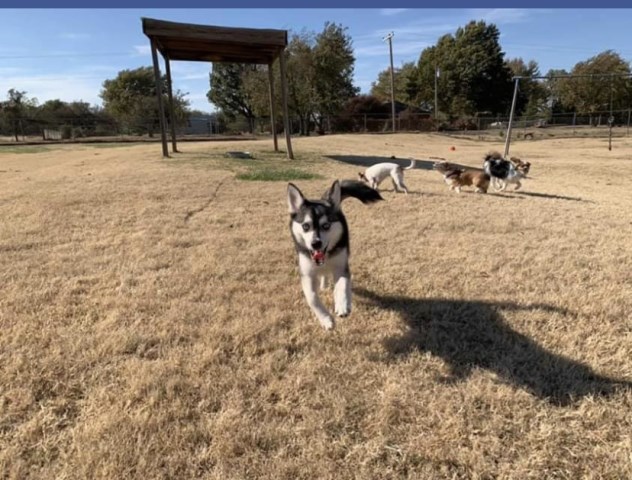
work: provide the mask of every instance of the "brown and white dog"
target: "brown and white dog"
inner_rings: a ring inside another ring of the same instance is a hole
[[[446,161],[440,161],[433,164],[433,169],[442,174],[447,185],[449,185],[450,189],[460,193],[463,186],[474,186],[477,193],[487,193],[490,183],[490,176],[482,170],[462,166],[453,164]]]

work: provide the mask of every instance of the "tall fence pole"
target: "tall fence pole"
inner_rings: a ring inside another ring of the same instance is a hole
[[[627,129],[627,133],[628,137],[630,133],[630,125],[631,115],[632,109],[628,109]]]
[[[614,123],[613,106],[613,77],[610,77],[610,115],[608,119],[609,131],[609,139],[608,150],[611,151],[612,149],[612,131]]]
[[[518,90],[520,78],[516,77],[512,102],[510,113],[509,121],[506,134],[506,139],[505,144],[504,155],[505,159],[508,156],[511,136],[513,119],[515,111],[515,107],[517,99]]]
[[[391,92],[392,121],[392,130],[394,134],[396,130],[395,119],[395,105],[394,82],[394,73],[393,60],[392,39],[395,33],[392,32],[382,39],[387,40],[389,45],[390,65]]]

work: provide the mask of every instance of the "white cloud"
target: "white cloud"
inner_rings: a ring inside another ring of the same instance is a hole
[[[134,45],[133,47],[135,51],[135,55],[140,56],[150,55],[151,53],[151,49],[150,45]]]
[[[393,46],[393,53],[395,58],[408,57],[416,57],[420,54],[422,50],[431,45],[435,44],[439,36],[454,31],[457,26],[446,23],[441,24],[437,23],[433,24],[425,22],[398,26],[388,29],[380,29],[369,34],[354,37],[354,51],[356,58],[385,56],[389,56],[387,43],[382,40],[388,33],[393,32],[394,34],[392,42]]]
[[[72,40],[82,40],[87,39],[91,37],[91,35],[86,33],[80,33],[67,32],[59,34],[61,35],[58,36],[63,39]]]
[[[0,76],[13,75],[14,75],[23,71],[23,69],[15,67],[0,67]]]
[[[385,8],[387,9],[380,9],[379,14],[385,16],[390,16],[397,15],[404,12],[408,10],[409,9],[403,8],[389,8],[391,9]]]
[[[502,24],[521,23],[528,20],[533,11],[528,9],[474,9],[467,12],[478,19],[483,20],[487,23]]]
[[[27,93],[28,97],[33,98],[37,98],[40,103],[54,99],[60,99],[68,102],[81,100],[93,104],[101,104],[101,99],[97,96],[100,92],[103,80],[102,78],[97,78],[93,75],[57,74],[28,76],[22,73],[21,75],[5,76],[0,77],[0,92],[7,91],[11,88],[16,88]]]

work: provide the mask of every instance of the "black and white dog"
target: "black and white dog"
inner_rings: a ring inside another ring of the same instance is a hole
[[[501,191],[505,190],[508,183],[517,183],[516,189],[520,187],[520,183],[519,180],[522,176],[513,163],[507,160],[505,160],[499,152],[489,152],[484,158],[483,168],[486,174],[490,176],[492,188],[497,191]]]
[[[318,295],[318,282],[321,288],[326,288],[328,277],[333,276],[334,286],[334,304],[336,316],[345,317],[351,312],[351,276],[349,268],[349,229],[341,208],[341,203],[345,198],[353,197],[366,204],[384,200],[376,190],[359,181],[347,180],[340,182],[337,179],[319,201],[306,199],[298,188],[290,183],[288,187],[288,202],[290,217],[290,229],[297,253],[303,291],[308,304],[323,327],[328,330],[334,328],[333,317],[323,304]]]

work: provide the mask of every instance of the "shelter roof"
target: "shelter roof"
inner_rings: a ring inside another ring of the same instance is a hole
[[[287,30],[221,27],[172,22],[147,18],[142,18],[142,25],[144,34],[156,42],[156,46],[165,57],[173,60],[242,63],[270,64],[287,45]]]

